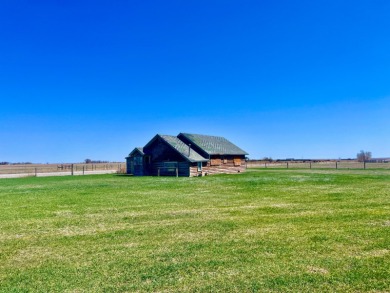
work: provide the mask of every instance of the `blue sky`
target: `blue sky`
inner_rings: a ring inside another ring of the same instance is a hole
[[[251,158],[353,158],[361,150],[371,151],[374,157],[390,156],[390,2],[382,0],[254,1],[47,1],[0,0],[0,161],[61,162],[80,162],[86,159],[120,161],[136,146],[144,146],[156,133],[174,135],[184,132],[224,136],[247,151]]]

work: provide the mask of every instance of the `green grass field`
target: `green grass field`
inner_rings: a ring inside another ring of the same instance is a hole
[[[0,292],[144,292],[148,291],[169,292],[197,291],[244,292],[261,291],[272,292],[390,292],[390,170],[254,170],[242,174],[209,176],[200,178],[148,177],[131,177],[111,175],[9,179],[0,179]]]

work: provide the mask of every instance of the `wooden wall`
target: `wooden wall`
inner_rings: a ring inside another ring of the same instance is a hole
[[[168,146],[167,143],[162,140],[163,139],[158,138],[151,144],[149,146],[144,148],[144,153],[151,156],[151,159],[152,163],[154,162],[171,161],[179,161],[183,160],[182,156],[175,151],[172,147]]]
[[[130,157],[126,157],[126,172],[127,174],[131,174],[131,161]]]
[[[139,154],[136,154],[136,155],[128,157],[126,159],[127,174],[131,174],[135,176],[143,176],[145,175],[143,161],[143,156]]]
[[[208,162],[203,163],[201,172],[198,172],[198,168],[196,163],[191,165],[190,172],[190,176],[200,176],[218,174],[234,174],[238,173],[245,172],[246,168],[245,156],[212,156]]]
[[[176,176],[176,168],[178,168],[178,176],[183,176],[187,177],[190,176],[190,164],[187,162],[178,162],[174,163],[171,161],[167,162],[154,162],[152,165],[152,170],[150,175],[157,176],[158,174],[158,170],[160,167],[160,176]],[[164,163],[171,163],[173,164],[168,167],[170,168],[167,168],[167,164]]]

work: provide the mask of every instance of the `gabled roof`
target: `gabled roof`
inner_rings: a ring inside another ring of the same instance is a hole
[[[143,148],[144,147],[137,147],[135,148],[140,154],[144,155]]]
[[[133,154],[137,152],[141,155],[143,156],[144,155],[143,148],[141,147],[136,147],[136,149],[135,147],[131,153],[130,151],[129,157],[133,155]]]
[[[186,160],[190,162],[205,162],[209,160],[205,157],[212,155],[249,155],[244,151],[223,137],[195,134],[181,133],[177,136],[156,134],[144,147],[136,147],[129,155],[129,157],[138,153],[143,156],[145,155],[144,150],[157,139],[160,139],[173,149]]]
[[[202,156],[193,149],[191,148],[178,138],[179,137],[168,135],[157,135],[160,137],[168,144],[184,157],[187,160],[191,162],[199,162],[208,161],[207,159]]]
[[[247,155],[249,154],[223,137],[196,134],[180,133],[177,138],[185,137],[192,145],[195,145],[201,149],[209,155]]]

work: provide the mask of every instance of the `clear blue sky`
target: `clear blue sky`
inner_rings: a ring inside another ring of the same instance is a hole
[[[372,151],[374,157],[390,156],[390,0],[374,0],[226,1],[68,1],[64,0],[44,1],[0,0],[0,161],[61,162],[79,162],[85,159],[122,161],[135,146],[143,146],[157,133],[174,135],[184,132],[224,136],[248,152],[251,158],[342,158],[355,157],[360,150]]]

